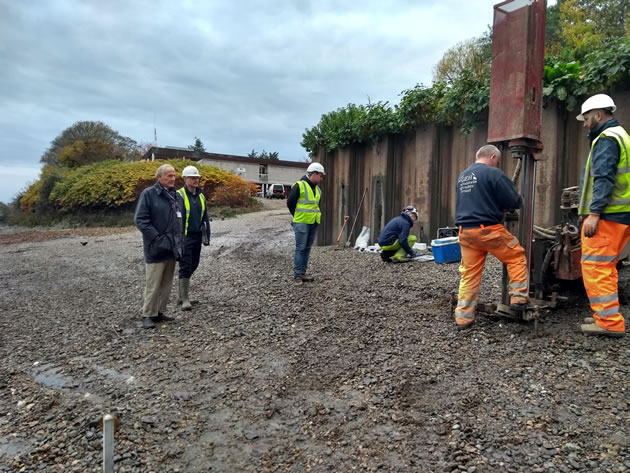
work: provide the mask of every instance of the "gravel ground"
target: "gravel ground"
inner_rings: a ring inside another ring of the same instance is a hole
[[[317,472],[378,471],[417,472],[630,472],[629,339],[586,338],[578,332],[581,319],[590,314],[583,295],[574,292],[565,308],[546,314],[536,337],[531,324],[480,315],[472,330],[455,331],[449,297],[458,284],[457,264],[436,265],[432,263],[384,264],[377,255],[314,247],[309,268],[316,282],[295,287],[291,272],[293,236],[283,201],[264,204],[274,208],[213,223],[213,238],[193,279],[194,310],[184,314],[171,302],[169,314],[178,316],[176,322],[148,331],[139,328],[144,272],[140,234],[132,228],[122,233],[67,234],[35,239],[0,239],[0,471],[101,472],[100,417],[110,411],[119,419],[115,462],[117,472]],[[481,295],[484,302],[499,302],[500,267],[495,260],[488,260]]]

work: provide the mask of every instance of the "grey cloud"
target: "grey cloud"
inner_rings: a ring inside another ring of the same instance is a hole
[[[482,33],[492,17],[492,1],[462,2],[453,0],[420,2],[399,0],[355,2],[295,0],[245,1],[109,1],[51,0],[44,2],[21,2],[0,0],[0,63],[9,65],[0,72],[0,164],[21,163],[35,166],[52,139],[77,120],[101,120],[121,133],[142,142],[152,141],[155,112],[159,144],[186,146],[198,135],[211,151],[244,155],[253,148],[279,151],[281,159],[301,159],[306,153],[299,145],[304,129],[314,125],[322,114],[351,102],[384,101],[397,104],[399,92],[420,82],[430,84],[432,67],[447,48],[457,42]]]

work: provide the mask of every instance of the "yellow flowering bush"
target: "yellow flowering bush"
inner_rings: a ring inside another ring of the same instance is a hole
[[[205,166],[185,160],[123,162],[118,160],[111,160],[71,169],[63,169],[51,166],[45,167],[39,180],[29,187],[20,200],[20,206],[23,211],[29,212],[36,209],[40,196],[40,188],[49,173],[56,172],[56,180],[47,200],[58,212],[71,212],[79,210],[104,209],[113,209],[132,206],[136,201],[143,190],[156,182],[155,173],[159,166],[166,163],[173,165],[179,175],[176,184],[177,189],[183,186],[182,170],[185,166],[194,165],[198,168],[201,175],[200,185],[210,203],[215,205],[244,206],[248,205],[250,196],[255,192],[255,185],[229,172],[213,166]]]

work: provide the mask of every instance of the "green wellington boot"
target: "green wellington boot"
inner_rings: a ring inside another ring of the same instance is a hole
[[[192,309],[192,306],[189,297],[190,278],[183,278],[178,280],[179,282],[179,294],[181,298],[182,302],[182,310],[188,311]]]

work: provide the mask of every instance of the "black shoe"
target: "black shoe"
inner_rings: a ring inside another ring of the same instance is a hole
[[[154,318],[152,317],[144,317],[142,321],[142,327],[145,329],[150,329],[155,327],[155,325],[152,319]]]
[[[151,316],[151,320],[155,323],[164,322],[169,322],[174,320],[174,318],[172,317],[167,316],[164,314],[160,312],[159,311],[158,316],[152,317]]]
[[[471,328],[474,324],[474,323],[464,325],[456,324],[456,330],[461,331],[467,330]]]
[[[383,262],[390,263],[391,261],[390,257],[385,253],[383,252],[381,253],[380,254],[381,258]]]
[[[303,282],[312,282],[315,280],[313,279],[315,278],[311,277],[305,275],[302,275],[301,278]]]

